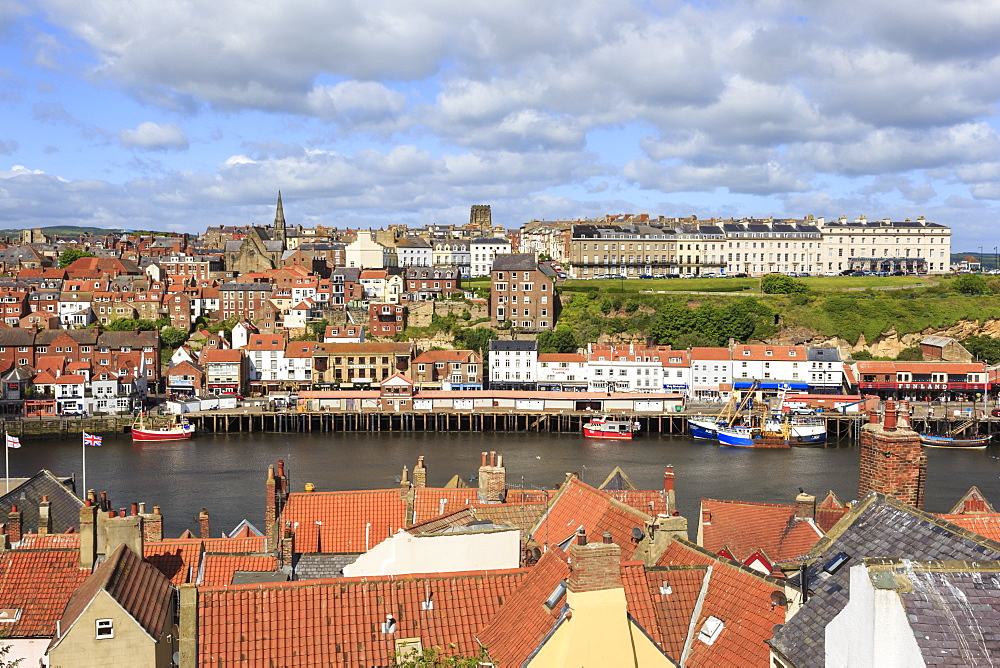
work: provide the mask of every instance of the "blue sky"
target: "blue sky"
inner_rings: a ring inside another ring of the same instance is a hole
[[[467,0],[238,3],[231,0],[122,3],[92,0],[0,0],[0,229],[69,224],[198,232],[211,224],[270,223],[277,191],[281,190],[289,224],[359,227],[467,221],[470,204],[492,204],[495,222],[514,228],[532,219],[580,218],[631,212],[675,216],[927,218],[953,227],[956,250],[1000,245],[1000,139],[997,132],[997,100],[1000,95],[1000,3],[940,0],[700,2],[471,2]]]

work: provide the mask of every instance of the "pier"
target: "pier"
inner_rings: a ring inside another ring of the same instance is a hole
[[[481,410],[469,411],[270,411],[256,407],[188,413],[184,416],[196,426],[197,433],[231,433],[426,432],[582,433],[582,425],[597,413],[580,411],[541,412]],[[127,435],[133,422],[132,416],[52,419],[5,419],[2,426],[8,433],[28,441],[35,439],[69,439],[78,437],[84,432],[106,435]],[[665,435],[686,435],[688,417],[709,415],[702,413],[672,412],[659,414],[631,414],[631,418],[640,424],[642,433]],[[829,414],[816,415],[826,422],[829,441],[856,437],[866,418],[863,414]],[[968,418],[940,416],[935,418],[913,417],[912,424],[917,432],[942,433],[970,422]],[[1000,418],[984,418],[969,425],[964,434],[991,435],[1000,431]],[[156,426],[171,423],[173,416],[149,416],[146,421]]]

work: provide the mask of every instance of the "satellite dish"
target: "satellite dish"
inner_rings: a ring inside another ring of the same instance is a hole
[[[787,599],[785,595],[782,591],[778,590],[773,590],[770,597],[772,610],[776,607],[785,607],[787,604]]]
[[[644,534],[641,528],[637,527],[633,527],[631,531],[631,535],[633,542],[639,542],[644,538]]]
[[[779,631],[783,628],[784,624],[776,624],[772,629],[772,636],[773,636],[777,635]]]

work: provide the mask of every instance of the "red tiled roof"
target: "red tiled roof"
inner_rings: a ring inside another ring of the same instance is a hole
[[[636,545],[631,540],[632,529],[650,519],[650,515],[627,505],[582,482],[574,476],[565,482],[551,503],[549,509],[532,529],[532,539],[543,545],[559,545],[574,535],[579,527],[585,528],[589,542],[601,542],[604,531],[610,531],[613,541],[621,547],[623,559],[630,559]]]
[[[256,536],[251,534],[228,538],[204,539],[206,553],[237,554],[244,554],[265,551],[265,536]]]
[[[679,663],[690,626],[690,620],[702,587],[707,568],[703,566],[685,566],[645,569],[641,562],[622,563],[621,572],[629,613],[635,621],[658,644],[665,653]]]
[[[866,361],[857,361],[856,368],[858,373],[892,373],[901,371],[915,373],[929,373],[933,372],[959,374],[985,372],[985,366],[984,362],[954,363],[937,361],[923,362]]]
[[[416,487],[414,491],[414,508],[413,523],[421,522],[459,510],[472,504],[478,500],[478,488],[461,488],[457,489],[433,488],[424,488]]]
[[[0,608],[18,609],[22,611],[20,619],[16,623],[3,625],[6,637],[38,637],[55,636],[56,626],[70,597],[83,583],[91,573],[78,567],[79,549],[32,551],[13,550],[0,554]]]
[[[501,666],[521,666],[539,646],[561,616],[565,595],[551,609],[544,603],[553,593],[561,581],[569,578],[570,570],[567,554],[555,547],[545,553],[493,620],[478,635],[480,640],[487,649],[493,662]]]
[[[702,510],[710,512],[710,523],[702,522],[702,546],[715,554],[724,547],[728,547],[733,556],[742,561],[759,549],[764,551],[770,559],[777,561],[793,560],[806,554],[822,538],[822,532],[812,521],[795,519],[796,506],[722,500],[702,499]]]
[[[760,360],[786,360],[805,361],[807,357],[807,348],[802,346],[745,344],[735,344],[731,355],[733,360],[743,359]],[[750,351],[749,355],[745,355],[745,351]]]
[[[203,351],[202,356],[202,362],[206,364],[213,362],[237,362],[241,361],[243,353],[238,349],[226,349],[210,348]]]
[[[23,534],[18,549],[23,550],[36,550],[71,549],[78,550],[80,546],[80,533],[71,533],[47,534]]]
[[[785,607],[770,605],[772,592],[783,590],[783,585],[772,578],[761,575],[748,568],[710,554],[682,540],[674,540],[667,548],[656,565],[675,566],[711,566],[705,595],[692,630],[696,635],[702,628],[710,615],[722,621],[725,626],[712,645],[708,645],[697,637],[692,640],[686,666],[770,666],[770,647],[764,642],[772,637],[774,625],[784,623]]]
[[[168,578],[174,586],[194,582],[199,572],[203,549],[201,540],[196,539],[186,540],[173,539],[159,542],[145,542],[144,547],[144,558]]]
[[[290,494],[282,514],[282,522],[292,522],[295,526],[295,552],[300,553],[363,553],[406,525],[406,505],[398,489],[388,490],[365,490],[330,492],[307,492]]]
[[[537,362],[562,362],[582,364],[587,362],[586,356],[576,353],[539,353],[537,357]]]
[[[691,360],[711,360],[728,361],[731,359],[729,347],[692,347],[690,350]]]
[[[423,647],[447,647],[447,652],[472,656],[481,648],[475,635],[515,592],[528,573],[527,568],[500,571],[451,574],[447,577],[422,575],[345,578],[219,587],[203,587],[199,589],[198,630],[199,665],[208,668],[223,665],[277,665],[293,668],[320,666],[392,666],[396,638],[420,637]],[[383,634],[380,628],[389,613],[396,619],[396,632]],[[429,589],[433,608],[422,609]]]
[[[965,514],[947,515],[949,514],[938,515],[938,517],[985,537],[993,540],[1000,541],[1000,513],[988,513],[984,514]]]
[[[222,586],[231,584],[235,571],[273,572],[278,569],[277,559],[273,556],[259,555],[206,555],[204,559],[201,584],[205,586]]]

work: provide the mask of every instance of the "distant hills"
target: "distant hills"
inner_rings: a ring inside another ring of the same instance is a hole
[[[48,235],[82,235],[101,236],[111,233],[119,233],[123,230],[119,228],[110,229],[104,228],[64,225],[62,226],[52,226],[39,228],[44,233]],[[4,229],[0,231],[0,237],[5,237],[20,236],[21,229]]]

